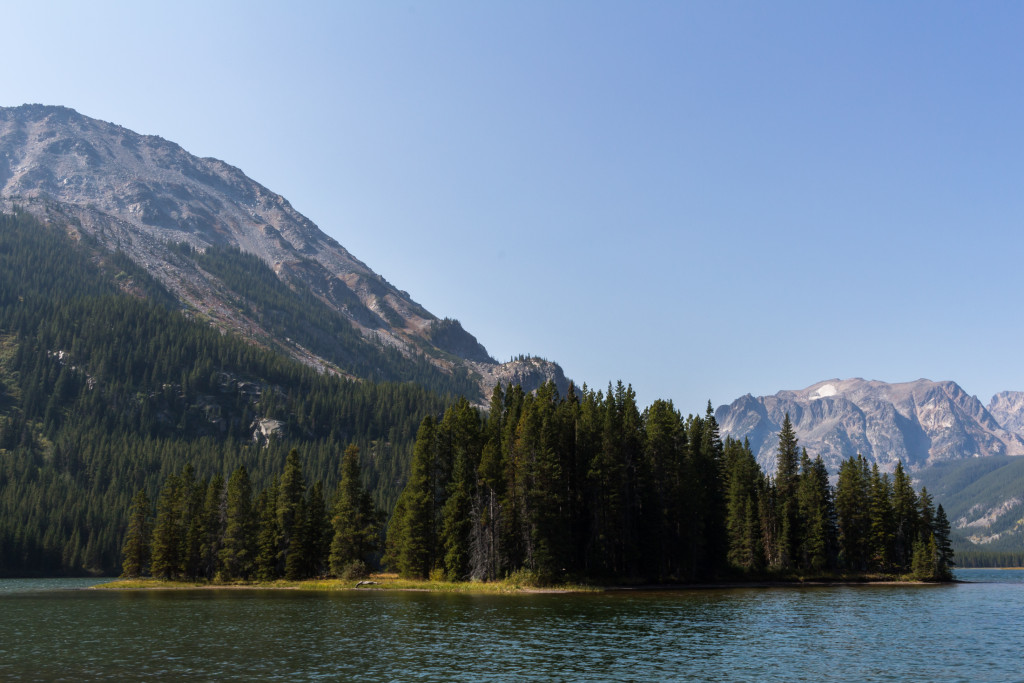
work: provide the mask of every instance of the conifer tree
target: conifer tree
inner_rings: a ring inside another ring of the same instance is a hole
[[[370,554],[376,549],[379,531],[379,519],[371,499],[361,482],[358,446],[348,445],[342,459],[340,479],[331,516],[331,522],[333,534],[330,546],[329,564],[331,573],[339,577],[348,566],[357,561],[368,562]]]
[[[133,498],[129,514],[129,522],[123,546],[122,576],[128,578],[134,578],[144,575],[149,569],[149,563],[151,536],[151,503],[144,490],[139,490]]]
[[[199,550],[200,560],[199,575],[208,579],[212,579],[218,574],[220,567],[220,548],[224,538],[225,526],[225,483],[222,475],[216,474],[210,481],[207,487],[201,518],[200,531],[200,546]]]
[[[306,542],[308,537],[306,499],[306,483],[303,475],[300,457],[297,449],[292,449],[288,454],[281,480],[277,501],[277,517],[280,540],[279,550],[283,563],[283,574],[289,581],[303,578],[308,552]]]
[[[181,574],[182,558],[182,551],[185,544],[185,536],[184,493],[181,478],[173,473],[167,479],[159,494],[156,510],[156,518],[153,530],[151,555],[152,559],[151,572],[154,577],[162,579],[178,578]]]
[[[764,568],[764,554],[760,513],[758,502],[763,494],[764,485],[763,476],[747,440],[742,444],[730,438],[724,444],[724,454],[726,466],[726,527],[728,535],[728,560],[730,565],[741,570],[757,572]]]
[[[253,507],[251,483],[246,468],[242,465],[231,476],[227,484],[225,514],[225,523],[223,541],[218,553],[221,576],[224,580],[247,579],[252,575],[254,569],[256,538],[258,523]]]
[[[925,536],[921,536],[914,544],[911,568],[913,578],[923,581],[931,581],[938,578],[936,562],[937,553],[934,534],[929,533]]]
[[[901,462],[898,461],[893,474],[892,485],[893,536],[892,544],[893,560],[898,571],[906,571],[910,568],[914,543],[921,534],[920,525],[919,502],[912,486],[910,478],[906,473]]]
[[[395,568],[404,577],[425,578],[434,566],[437,545],[434,527],[433,473],[436,443],[435,425],[433,419],[429,416],[422,421],[415,444],[412,467],[408,483],[399,500],[403,508],[403,516],[388,528],[388,542],[392,547],[389,554],[395,563]]]
[[[870,513],[870,527],[868,543],[870,555],[871,568],[876,571],[885,572],[890,571],[893,565],[892,558],[893,523],[892,498],[892,488],[888,475],[880,473],[877,463],[873,463],[871,468],[869,509]]]
[[[620,381],[616,390],[609,384],[602,408],[603,420],[600,445],[591,460],[588,475],[589,502],[591,513],[588,566],[592,575],[621,575],[625,563],[621,525],[626,516],[626,502],[623,495],[623,486],[626,476],[622,458],[623,438],[623,425],[622,412],[624,397],[624,389]]]
[[[798,545],[798,507],[796,496],[799,473],[799,463],[798,442],[787,412],[779,436],[777,452],[777,467],[775,479],[775,487],[778,523],[779,525],[777,558],[780,567],[786,570],[793,567]]]
[[[306,555],[303,571],[304,576],[309,577],[320,576],[326,573],[329,568],[329,556],[333,534],[332,525],[325,498],[323,485],[322,481],[318,481],[310,488],[306,506],[307,513],[306,528],[307,539],[305,543]]]
[[[952,569],[955,565],[954,554],[950,539],[950,526],[943,507],[940,503],[936,508],[934,527],[934,539],[936,555],[936,575],[941,580],[950,580],[952,576]]]
[[[258,495],[256,506],[258,514],[258,527],[256,547],[256,556],[254,561],[256,578],[261,581],[272,581],[279,578],[282,574],[282,569],[280,565],[281,547],[281,533],[277,508],[279,484],[276,478]]]
[[[819,455],[812,462],[804,450],[802,457],[802,471],[798,487],[798,507],[801,519],[800,564],[802,568],[817,572],[830,568],[834,564],[836,539],[835,522],[835,512],[827,469]]]
[[[691,566],[686,551],[694,545],[691,537],[694,512],[691,508],[692,498],[689,488],[694,481],[688,456],[687,438],[682,417],[670,401],[657,400],[644,412],[646,469],[653,485],[645,508],[641,531],[642,545],[649,559],[658,558],[660,566],[656,568],[658,577],[682,579]]]
[[[701,436],[699,441],[695,439],[691,442],[700,446],[694,450],[694,473],[701,503],[699,513],[703,519],[699,525],[704,532],[699,556],[704,572],[712,576],[717,574],[725,565],[728,548],[728,542],[725,525],[726,513],[723,483],[723,445],[720,438],[718,426],[710,400],[707,404],[704,418],[701,422]]]
[[[474,579],[491,580],[498,578],[501,574],[500,530],[502,521],[500,502],[504,493],[501,438],[504,413],[504,392],[499,384],[492,392],[489,412],[485,422],[480,461],[476,474],[479,482],[473,502],[472,525],[470,529],[471,565],[471,574]]]
[[[871,520],[870,515],[870,473],[866,460],[859,454],[841,463],[839,471],[835,495],[839,542],[839,564],[845,569],[860,572],[867,571],[871,554],[869,542]]]
[[[440,559],[446,574],[451,580],[461,580],[467,578],[470,572],[471,512],[482,438],[479,414],[465,398],[461,398],[446,411],[439,427],[439,450],[448,451],[443,459],[451,463],[451,469],[445,493],[445,498],[440,510],[439,549]]]
[[[205,483],[198,481],[192,463],[187,463],[182,469],[181,481],[183,541],[180,553],[180,561],[179,574],[193,580],[199,577],[202,563],[201,552],[202,541],[205,534],[203,516],[206,488]]]

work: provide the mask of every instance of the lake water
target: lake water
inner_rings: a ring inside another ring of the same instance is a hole
[[[957,576],[972,583],[938,586],[873,586],[706,590],[598,594],[481,596],[418,593],[265,591],[238,590],[139,592],[81,590],[95,580],[0,580],[0,680],[144,680],[575,681],[763,681],[767,680],[912,681],[1024,681],[1024,572],[1005,570],[962,570]]]

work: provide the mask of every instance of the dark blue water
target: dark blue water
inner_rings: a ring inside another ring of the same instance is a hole
[[[185,591],[121,592],[81,590],[89,581],[0,581],[0,680],[344,680],[389,681],[509,680],[650,681],[673,680],[742,681],[789,680],[894,681],[1024,681],[1024,572],[967,569],[958,575],[971,583],[941,586],[875,586],[706,590],[648,593],[482,596],[419,593],[264,591]]]

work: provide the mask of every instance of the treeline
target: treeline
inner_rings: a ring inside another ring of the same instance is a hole
[[[218,474],[205,481],[198,480],[191,465],[168,477],[160,491],[153,522],[152,504],[144,490],[133,497],[123,548],[122,576],[131,577],[147,575],[170,580],[297,580],[330,574],[350,578],[365,576],[378,544],[382,519],[360,479],[359,448],[350,444],[341,461],[339,484],[328,502],[321,482],[308,486],[297,450],[289,452],[282,472],[256,494],[245,466],[237,468],[227,480]]]
[[[1024,567],[1024,552],[972,550],[959,550],[957,554],[957,566],[964,568],[1019,568]]]
[[[418,432],[409,482],[398,501],[387,528],[385,563],[407,577],[445,576],[450,579],[493,580],[524,569],[544,582],[576,578],[683,582],[724,576],[821,575],[829,572],[907,574],[926,579],[948,579],[953,562],[948,522],[941,506],[936,509],[927,491],[917,494],[900,464],[890,478],[858,456],[842,463],[835,488],[822,461],[801,452],[787,415],[780,435],[777,470],[772,478],[760,470],[748,445],[729,439],[722,443],[710,404],[705,415],[684,417],[669,401],[658,401],[640,413],[632,389],[619,383],[605,393],[571,388],[564,398],[551,383],[530,395],[515,387],[495,390],[486,417],[463,401],[449,408],[439,423],[427,416]]]
[[[412,383],[352,381],[325,374],[189,317],[160,285],[122,253],[109,254],[85,235],[73,242],[60,227],[44,225],[27,216],[0,215],[0,577],[119,572],[128,505],[134,492],[142,488],[154,500],[165,479],[189,463],[200,478],[246,466],[255,487],[268,485],[290,448],[298,448],[308,477],[330,488],[338,482],[338,456],[348,444],[358,445],[367,461],[365,479],[377,505],[390,510],[403,487],[417,429],[424,415],[439,415],[450,400]],[[273,434],[265,438],[259,425],[273,419]]]

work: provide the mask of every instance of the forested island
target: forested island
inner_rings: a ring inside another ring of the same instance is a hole
[[[149,499],[140,491],[132,503],[124,546],[123,576],[214,582],[293,580],[327,576],[355,579],[380,564],[404,577],[489,582],[515,575],[541,586],[568,582],[645,584],[711,581],[896,578],[936,581],[950,580],[953,557],[946,514],[924,489],[916,493],[901,463],[890,476],[859,456],[842,462],[835,487],[823,462],[800,449],[788,415],[779,436],[777,470],[770,476],[762,471],[746,443],[720,438],[710,403],[705,415],[683,417],[670,401],[659,400],[640,412],[632,388],[620,382],[603,392],[573,387],[562,397],[551,383],[529,394],[517,386],[495,389],[488,411],[478,410],[463,399],[450,406],[439,420],[427,416],[418,429],[409,479],[381,534],[384,519],[360,479],[359,448],[346,448],[336,489],[328,497],[321,482],[308,485],[297,450],[289,453],[281,474],[256,493],[244,468],[198,481],[191,466],[167,478],[156,501],[155,521]]]

